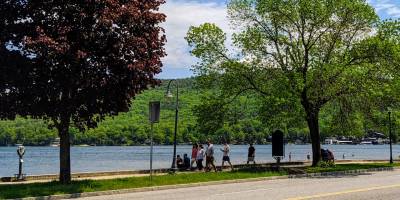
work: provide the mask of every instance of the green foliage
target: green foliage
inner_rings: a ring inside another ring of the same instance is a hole
[[[221,129],[224,125],[224,120],[227,110],[226,106],[225,106],[223,101],[217,100],[214,99],[207,96],[203,96],[202,99],[202,103],[193,107],[193,111],[197,119],[198,130],[206,135],[210,135],[214,133],[219,129]]]
[[[309,142],[308,130],[300,103],[296,101],[275,97],[263,97],[252,95],[241,95],[229,101],[225,99],[218,99],[219,95],[212,89],[199,90],[195,85],[197,79],[180,79],[179,83],[181,87],[180,92],[178,139],[178,143],[205,142],[209,137],[216,143],[222,143],[225,139],[234,144],[246,144],[250,143],[263,144],[267,143],[271,132],[276,129],[282,129],[290,143],[299,139],[305,142]],[[173,139],[175,108],[174,102],[165,99],[166,85],[162,84],[161,86],[144,92],[136,98],[130,111],[126,113],[121,113],[117,116],[106,118],[97,128],[81,132],[75,127],[70,127],[71,141],[76,145],[84,144],[95,145],[144,145],[149,144],[150,125],[148,121],[148,101],[161,100],[161,109],[160,123],[154,125],[154,140],[156,144],[173,144]],[[388,116],[386,111],[376,110],[371,110],[368,115],[363,110],[359,103],[354,101],[350,102],[344,100],[340,102],[333,101],[325,106],[320,115],[321,139],[332,136],[353,136],[359,138],[363,137],[366,131],[372,130],[388,134]],[[5,146],[20,143],[27,145],[49,145],[57,136],[56,130],[49,128],[45,121],[33,119],[26,119],[18,117],[13,121],[0,121],[0,145]],[[393,135],[396,140],[398,134],[397,127],[400,127],[400,114],[398,106],[392,107]]]
[[[335,167],[335,163],[331,161],[320,161],[317,166],[317,167],[322,168],[330,168]]]
[[[44,122],[32,119],[17,118],[13,121],[0,121],[0,146],[4,146],[11,145],[18,143],[28,145],[48,145],[57,135],[56,131],[48,128],[48,127]]]
[[[208,138],[212,138],[216,142],[221,142],[225,139],[229,139],[232,143],[247,143],[251,142],[262,143],[266,143],[266,139],[268,132],[264,125],[257,119],[258,109],[256,98],[243,96],[238,99],[232,104],[225,104],[210,97],[211,91],[203,93],[195,88],[195,79],[180,79],[179,82],[180,88],[178,132],[177,139],[179,143],[205,142]],[[71,139],[72,143],[76,145],[82,144],[97,145],[144,145],[149,144],[150,134],[150,125],[148,119],[148,102],[157,100],[161,101],[161,108],[160,123],[154,125],[154,142],[157,144],[173,144],[173,137],[175,113],[175,102],[165,99],[166,86],[164,81],[161,86],[144,92],[136,97],[133,101],[133,105],[130,111],[126,113],[121,113],[117,116],[113,117],[108,117],[95,128],[81,132],[75,127],[70,127]],[[0,121],[0,145],[12,145],[18,143],[22,143],[26,145],[49,145],[57,136],[56,130],[48,128],[44,121],[32,119],[26,119],[18,117],[15,121]]]
[[[226,36],[222,30],[213,24],[207,23],[189,29],[186,40],[192,49],[191,53],[202,61],[194,67],[202,79],[202,84],[208,85],[218,83],[221,96],[227,98],[240,94],[256,94],[264,97],[266,103],[262,110],[264,117],[263,121],[276,128],[284,129],[287,134],[292,127],[302,128],[306,120],[313,146],[313,165],[317,164],[320,158],[320,128],[325,132],[321,134],[332,133],[337,131],[360,135],[364,114],[352,101],[359,102],[369,100],[374,93],[380,91],[380,84],[392,84],[398,78],[399,60],[400,23],[396,21],[381,21],[373,8],[365,0],[339,0],[335,1],[319,0],[229,0],[228,5],[228,14],[231,22],[235,27],[236,32],[232,35],[234,48],[228,52],[224,44]],[[324,110],[335,110],[333,114],[327,113],[324,117]],[[400,88],[385,87],[386,89],[394,91]],[[334,106],[344,106],[339,108]]]

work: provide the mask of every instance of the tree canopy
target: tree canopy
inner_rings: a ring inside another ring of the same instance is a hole
[[[234,48],[227,48],[226,43],[227,35],[218,27],[211,23],[206,23],[197,27],[191,27],[187,35],[187,40],[192,49],[192,54],[202,60],[194,67],[200,76],[205,76],[208,81],[215,81],[217,76],[225,97],[238,93],[254,91],[262,96],[279,101],[285,100],[302,107],[303,118],[307,123],[310,133],[313,149],[313,165],[317,164],[321,158],[320,151],[320,129],[319,116],[321,109],[330,102],[339,101],[343,99],[356,99],[379,89],[380,85],[384,82],[388,84],[395,80],[393,71],[398,68],[398,23],[394,21],[384,22],[379,19],[374,10],[365,0],[231,0],[228,4],[228,16],[236,31],[232,36]]]
[[[165,0],[131,1],[115,0],[101,1],[30,1],[22,1],[15,0],[0,2],[0,103],[0,118],[13,118],[18,115],[49,120],[57,128],[61,139],[60,158],[60,180],[65,183],[70,181],[70,162],[69,153],[70,139],[68,130],[71,122],[81,130],[95,127],[106,115],[116,115],[120,112],[128,111],[131,104],[131,99],[137,94],[151,86],[159,84],[154,75],[161,72],[161,59],[165,54],[163,46],[166,40],[163,29],[158,25],[167,17],[163,14],[156,11]]]

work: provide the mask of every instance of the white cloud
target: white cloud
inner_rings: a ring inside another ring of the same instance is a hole
[[[166,4],[161,7],[160,11],[167,15],[166,21],[163,25],[164,28],[165,26],[167,39],[166,49],[168,56],[163,59],[165,68],[189,68],[196,62],[195,58],[190,55],[189,48],[185,39],[184,38],[190,26],[197,26],[203,23],[208,22],[214,23],[224,30],[229,30],[229,23],[227,18],[226,5],[223,5],[215,3],[201,3],[196,1],[180,0],[168,0]]]
[[[400,17],[400,8],[398,7],[390,7],[392,8],[388,8],[386,12],[388,13],[388,15],[395,17]]]
[[[231,44],[231,38],[229,37],[233,31],[230,29],[229,22],[227,15],[226,5],[220,0],[210,0],[206,2],[198,0],[167,0],[166,4],[162,5],[160,11],[166,14],[167,16],[166,22],[162,25],[166,30],[167,40],[166,49],[168,56],[163,58],[164,68],[164,73],[160,74],[161,77],[165,76],[172,77],[175,73],[177,77],[185,76],[189,73],[188,70],[192,65],[196,63],[196,58],[190,55],[189,48],[185,39],[184,38],[190,26],[197,26],[203,23],[208,22],[214,23],[227,33],[228,39],[228,44]],[[368,3],[373,6],[382,18],[396,18],[400,17],[400,0],[367,0]]]
[[[396,18],[400,17],[400,1],[396,0],[369,0],[368,3],[375,7],[376,11],[382,15],[385,15],[382,17]]]

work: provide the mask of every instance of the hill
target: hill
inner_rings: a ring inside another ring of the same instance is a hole
[[[308,128],[299,113],[284,112],[281,108],[271,104],[264,99],[250,95],[241,95],[228,104],[214,99],[212,89],[201,89],[196,87],[194,78],[178,80],[180,86],[178,135],[177,136],[178,143],[204,142],[208,138],[212,138],[216,143],[226,139],[233,143],[267,143],[270,133],[277,128],[283,129],[289,141],[301,140],[307,143],[308,139]],[[155,144],[172,144],[174,131],[175,99],[169,100],[165,98],[167,80],[164,80],[160,86],[146,91],[136,97],[133,101],[130,111],[114,117],[109,117],[99,124],[97,128],[81,132],[77,128],[71,127],[72,142],[76,145],[84,144],[95,145],[144,145],[149,144],[150,125],[148,119],[148,102],[153,101],[161,101],[160,123],[155,125],[154,140]],[[14,145],[20,143],[35,146],[49,145],[57,136],[56,131],[48,128],[47,124],[41,120],[17,118],[13,121],[0,121],[0,146]],[[333,105],[326,107],[321,115],[321,134],[323,138],[328,136],[347,135],[362,137],[367,129],[365,120],[358,114],[354,114],[343,122],[336,114],[338,109]],[[385,126],[373,126],[374,130],[385,132]],[[171,85],[171,90],[175,93],[175,85]]]

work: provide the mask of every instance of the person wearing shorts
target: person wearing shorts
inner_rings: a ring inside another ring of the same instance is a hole
[[[230,161],[230,155],[229,157],[230,151],[230,146],[226,143],[228,142],[224,142],[224,144],[223,149],[220,149],[223,153],[222,165],[221,166],[221,172],[224,168],[224,163],[227,162],[228,162],[229,166],[230,165],[232,171],[233,169],[233,167]]]
[[[204,146],[200,144],[198,148],[196,159],[197,163],[196,161],[196,165],[198,169],[199,170],[203,170],[203,161],[205,152],[203,147]]]
[[[212,143],[211,144],[211,140],[207,140],[209,141],[207,142],[208,146],[206,152],[206,171],[211,171],[211,167],[213,167],[214,171],[217,172],[216,165],[215,167],[214,160],[214,147]]]
[[[250,144],[250,146],[248,150],[248,157],[247,164],[250,164],[248,163],[253,162],[255,164],[256,164],[255,159],[255,149],[253,145],[254,144]]]

